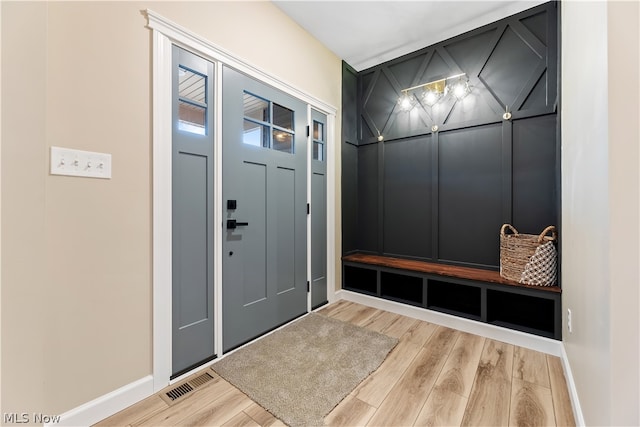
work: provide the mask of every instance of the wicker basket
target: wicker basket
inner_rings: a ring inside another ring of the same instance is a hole
[[[552,226],[545,228],[540,235],[520,234],[511,224],[504,224],[501,229],[500,238],[500,274],[503,278],[527,285],[546,286],[555,286],[557,281],[557,251],[555,245],[557,238],[556,228]],[[506,234],[506,229],[510,229],[513,234]],[[552,236],[547,236],[550,232]]]

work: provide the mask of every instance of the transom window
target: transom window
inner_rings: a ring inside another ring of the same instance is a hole
[[[206,115],[207,109],[207,100],[206,93],[207,77],[186,68],[181,65],[178,70],[178,128],[179,130],[201,135],[206,135],[207,131]]]
[[[313,159],[320,161],[325,161],[325,146],[326,140],[325,131],[325,127],[323,123],[313,120]]]
[[[243,143],[259,147],[268,148],[292,154],[294,153],[294,137],[295,133],[294,124],[294,112],[290,109],[248,92],[244,92],[243,100],[244,108]]]

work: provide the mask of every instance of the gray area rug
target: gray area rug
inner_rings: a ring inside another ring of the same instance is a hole
[[[397,339],[319,314],[312,313],[212,364],[212,369],[282,421],[291,426],[321,426],[326,415],[361,382],[383,362],[389,352],[397,343]]]

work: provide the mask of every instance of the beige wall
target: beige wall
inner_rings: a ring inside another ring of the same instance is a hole
[[[269,3],[221,2],[64,2],[30,3],[2,1],[2,124],[1,191],[2,249],[1,270],[2,298],[2,411],[61,413],[152,373],[151,176],[151,33],[140,10],[150,8],[250,63],[335,107],[340,107],[341,61]],[[48,175],[49,149],[53,145],[113,154],[113,177],[110,181]],[[336,137],[339,142],[339,116]]]
[[[639,82],[640,78],[640,2],[608,1],[607,6],[609,119],[608,128],[609,154],[609,200],[611,232],[610,270],[611,356],[611,386],[613,393],[609,396],[611,408],[610,425],[640,425],[640,307],[638,303],[640,296],[640,277],[638,269],[640,262],[640,213],[639,204],[640,176],[639,172],[640,112]]]
[[[340,61],[268,3],[99,3],[1,3],[2,107],[0,172],[1,242],[0,280],[2,412],[63,412],[151,373],[151,246],[150,33],[139,10],[151,8],[271,74],[339,108],[340,102]],[[637,2],[563,2],[562,196],[563,200],[563,308],[573,309],[574,333],[563,335],[587,424],[639,424],[638,407],[638,304],[638,204],[638,99],[627,95],[628,72],[637,77],[639,12]],[[48,176],[48,148],[53,145],[113,153],[113,179],[109,181]],[[336,253],[340,254],[340,230],[337,226]],[[338,213],[340,180],[336,180]]]
[[[2,290],[2,264],[0,261],[0,337],[2,334]],[[1,156],[2,148],[2,121],[0,118],[0,191],[2,187],[2,154]],[[1,368],[2,364],[2,339],[0,338],[0,386],[2,383],[2,372]],[[2,227],[0,226],[0,260],[2,259]],[[0,63],[1,65],[2,51],[2,31],[0,31]],[[0,94],[2,94],[2,68],[0,65]],[[0,224],[2,223],[2,199],[0,196]],[[0,388],[0,414],[2,407],[2,396],[1,385]],[[2,117],[2,98],[0,95],[0,117]],[[0,29],[2,24],[2,7],[0,7]]]
[[[638,99],[634,95],[637,91],[638,61],[638,5],[634,2],[562,2],[562,239],[563,339],[575,382],[585,421],[589,425],[639,425],[640,419],[638,412],[638,362],[640,355],[638,348],[638,263],[639,259],[638,242]],[[572,309],[573,333],[569,334],[566,328],[566,309]]]
[[[46,160],[45,98],[46,84],[41,71],[46,67],[46,9],[36,2],[22,5],[2,3],[2,132],[2,173],[0,194],[2,199],[2,280],[2,330],[0,336],[2,340],[2,412],[29,412],[44,406],[45,369],[44,357],[47,341],[46,321],[47,279],[45,269],[45,207],[46,201],[44,185]]]

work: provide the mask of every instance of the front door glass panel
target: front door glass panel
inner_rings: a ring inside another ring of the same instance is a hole
[[[243,143],[252,146],[272,149],[276,151],[293,154],[295,149],[295,115],[293,110],[287,107],[245,91],[243,95],[243,104],[244,124]]]

